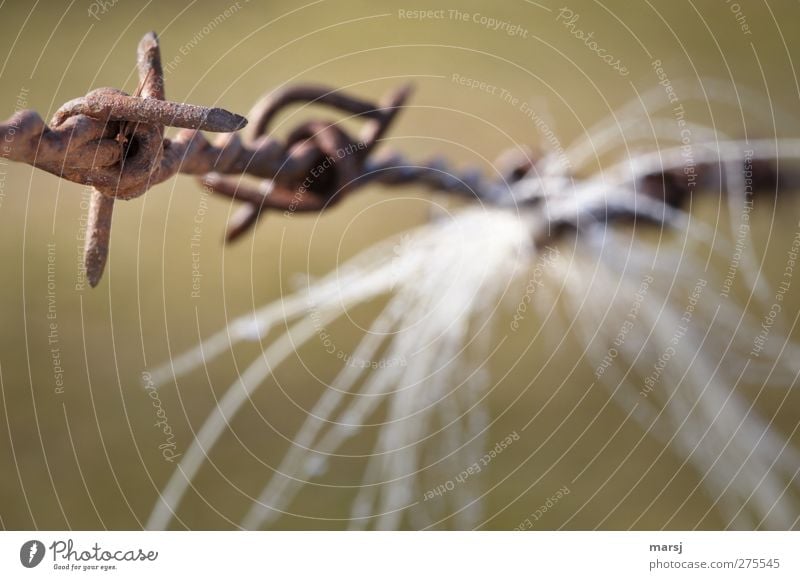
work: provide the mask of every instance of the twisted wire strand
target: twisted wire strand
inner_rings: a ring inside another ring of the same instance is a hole
[[[48,125],[34,110],[21,110],[0,126],[4,157],[39,168],[64,179],[92,187],[84,259],[87,278],[93,287],[99,283],[107,258],[115,199],[133,199],[179,173],[195,175],[208,191],[239,201],[243,206],[230,222],[225,239],[231,242],[255,226],[266,209],[286,213],[323,211],[369,183],[397,186],[412,184],[484,204],[510,207],[531,214],[537,245],[591,223],[640,220],[662,226],[675,225],[676,209],[692,194],[680,174],[680,153],[660,152],[657,158],[640,160],[645,165],[634,172],[626,162],[608,173],[610,179],[601,192],[593,182],[589,188],[563,171],[553,173],[545,156],[539,165],[523,147],[504,153],[496,163],[496,173],[488,178],[480,169],[457,170],[446,159],[413,160],[395,151],[374,152],[412,92],[410,86],[399,87],[376,104],[323,86],[299,85],[273,92],[258,101],[247,118],[226,110],[166,101],[158,37],[151,31],[139,43],[137,57],[140,86],[134,96],[112,88],[98,88],[61,106]],[[270,124],[284,108],[300,103],[321,105],[365,122],[359,135],[349,135],[337,122],[317,119],[302,123],[283,140],[269,134]],[[704,158],[697,171],[712,173],[713,165],[741,159],[739,143],[698,148]],[[776,158],[786,152],[768,151],[769,144],[746,144],[764,158]],[[166,126],[182,128],[173,139],[163,138]],[[221,133],[211,142],[201,130]],[[790,156],[796,156],[797,145],[792,142]],[[259,179],[255,184],[244,176]]]

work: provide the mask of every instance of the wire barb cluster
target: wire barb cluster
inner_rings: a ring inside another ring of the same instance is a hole
[[[0,125],[0,136],[10,146],[5,153],[10,160],[26,163],[70,181],[92,186],[84,259],[87,278],[92,287],[100,281],[107,258],[115,199],[133,199],[178,173],[199,175],[202,184],[213,192],[239,200],[244,206],[229,226],[226,239],[233,240],[255,225],[264,207],[293,212],[319,211],[341,200],[348,193],[372,181],[398,185],[414,182],[457,194],[481,197],[493,189],[477,171],[458,174],[439,159],[429,163],[409,162],[397,153],[375,157],[372,152],[409,96],[410,86],[401,87],[377,103],[364,101],[324,87],[302,85],[278,91],[264,97],[250,112],[250,125],[245,117],[220,109],[166,101],[158,37],[151,31],[138,44],[139,89],[134,97],[114,88],[99,88],[60,107],[48,126],[34,110],[22,110]],[[284,107],[303,102],[325,105],[366,121],[358,137],[350,136],[335,122],[315,120],[300,125],[283,141],[267,134],[271,122]],[[165,126],[183,128],[174,139],[164,139]],[[199,131],[223,133],[211,144]],[[256,185],[241,180],[245,174],[262,180]]]
[[[641,174],[638,187],[629,183],[612,195],[579,194],[580,186],[569,196],[552,196],[551,189],[563,190],[569,176],[552,174],[519,148],[505,153],[497,162],[495,179],[486,178],[480,170],[457,171],[446,160],[412,161],[395,152],[374,153],[376,148],[410,95],[411,86],[399,87],[375,104],[322,86],[300,85],[274,91],[257,102],[246,118],[222,109],[166,101],[158,38],[152,31],[139,42],[137,57],[140,84],[134,96],[112,88],[99,88],[60,107],[48,126],[35,111],[22,110],[0,125],[5,155],[11,160],[27,163],[65,179],[92,187],[83,260],[89,285],[97,286],[106,265],[115,200],[135,198],[179,173],[197,175],[204,188],[243,204],[229,224],[225,239],[233,241],[255,225],[265,209],[287,212],[319,212],[337,203],[353,191],[371,182],[393,185],[415,184],[495,205],[522,205],[532,209],[538,225],[532,227],[532,242],[537,245],[587,224],[611,221],[639,220],[667,226],[675,222],[672,209],[681,205],[688,192],[661,166],[652,168],[652,174]],[[315,119],[301,123],[282,140],[270,134],[270,124],[286,107],[304,103],[326,106],[348,118],[365,121],[358,135],[350,135],[334,120]],[[166,126],[181,128],[173,139],[163,137]],[[221,133],[212,143],[201,131]],[[598,186],[590,181],[583,189],[594,191]]]

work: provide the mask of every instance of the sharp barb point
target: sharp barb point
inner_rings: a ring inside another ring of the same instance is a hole
[[[96,287],[100,280],[104,271],[108,254],[110,240],[111,224],[115,198],[106,197],[97,190],[93,190],[91,196],[84,254],[84,263],[87,279],[91,287]]]
[[[242,116],[220,108],[210,108],[202,124],[198,128],[214,132],[235,132],[245,127],[248,122],[246,118]]]

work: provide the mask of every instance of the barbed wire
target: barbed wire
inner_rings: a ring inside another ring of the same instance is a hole
[[[94,287],[99,282],[107,260],[114,203],[116,199],[133,199],[178,173],[200,175],[202,184],[215,193],[233,198],[245,204],[242,212],[234,216],[225,238],[232,241],[254,225],[265,208],[294,212],[319,211],[338,202],[347,194],[371,182],[396,185],[415,183],[466,196],[490,198],[494,187],[476,171],[457,172],[441,159],[427,163],[411,162],[396,153],[376,157],[371,153],[412,91],[409,85],[389,93],[379,104],[365,101],[322,86],[296,86],[270,94],[257,103],[250,114],[250,120],[220,108],[210,108],[166,101],[158,37],[152,32],[145,35],[138,47],[139,89],[134,97],[112,87],[97,89],[60,107],[48,126],[36,111],[22,109],[0,126],[0,136],[6,145],[4,154],[9,160],[26,163],[62,178],[92,187],[84,259],[88,282]],[[314,120],[301,124],[283,141],[267,134],[271,122],[286,106],[304,102],[325,105],[367,121],[358,136],[351,136],[334,122]],[[183,128],[173,140],[163,138],[166,126]],[[212,144],[201,134],[202,130],[223,133]],[[243,174],[262,179],[258,186],[241,181]]]
[[[243,203],[228,225],[226,240],[233,241],[255,225],[265,209],[287,212],[319,212],[335,204],[354,191],[374,181],[387,185],[415,184],[489,204],[536,207],[541,222],[533,237],[537,245],[578,226],[582,215],[589,222],[640,219],[666,226],[673,222],[672,208],[679,207],[689,192],[662,164],[642,174],[637,186],[620,180],[611,196],[580,196],[581,208],[558,197],[551,201],[531,155],[519,148],[500,156],[495,179],[486,178],[480,170],[456,170],[442,157],[427,161],[410,160],[398,152],[373,152],[412,92],[408,84],[387,94],[379,103],[366,101],[327,87],[302,85],[275,91],[259,100],[246,118],[222,109],[166,101],[158,37],[151,31],[139,43],[137,54],[139,87],[133,96],[112,88],[100,88],[65,104],[56,112],[48,126],[36,111],[22,109],[0,126],[0,138],[5,143],[4,156],[92,188],[84,255],[87,279],[92,287],[98,285],[107,261],[114,201],[135,198],[179,173],[196,175],[207,190]],[[314,119],[300,124],[282,140],[269,134],[270,124],[285,107],[301,103],[323,105],[365,122],[358,135],[350,135],[334,121]],[[167,126],[181,129],[173,139],[163,138]],[[212,144],[200,131],[221,132]],[[560,175],[549,177],[559,185],[569,178]],[[241,179],[246,175],[260,179],[257,184]]]

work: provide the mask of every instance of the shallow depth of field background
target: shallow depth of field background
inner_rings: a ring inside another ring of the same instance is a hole
[[[730,94],[734,82],[762,97],[737,107],[703,102],[689,110],[693,119],[736,137],[798,137],[797,127],[757,122],[769,108],[798,111],[798,86],[791,59],[800,57],[800,46],[793,32],[800,6],[789,2],[740,2],[747,35],[727,2],[523,2],[372,2],[368,1],[144,3],[122,0],[92,18],[81,0],[56,8],[54,3],[5,2],[0,9],[0,116],[10,117],[18,101],[48,118],[62,103],[101,85],[135,90],[135,48],[144,31],[156,30],[160,35],[168,98],[245,113],[263,93],[285,84],[308,81],[336,86],[373,99],[401,83],[414,81],[416,93],[387,140],[415,160],[441,153],[460,167],[477,166],[489,172],[498,153],[517,144],[548,145],[520,106],[453,81],[453,74],[498,86],[536,111],[566,145],[620,105],[659,82],[650,62],[660,58],[673,81],[714,78]],[[0,526],[10,529],[141,528],[174,465],[162,459],[154,409],[141,384],[142,374],[224,326],[225,322],[281,296],[371,244],[428,220],[432,205],[454,208],[459,204],[414,188],[369,188],[322,216],[266,216],[254,234],[227,248],[221,244],[225,221],[235,208],[225,199],[202,199],[200,187],[188,176],[170,180],[136,200],[116,204],[109,268],[97,290],[77,289],[84,188],[22,165],[0,165],[0,323]],[[536,524],[538,529],[571,528],[718,528],[722,525],[699,485],[699,476],[668,450],[650,467],[664,445],[648,439],[631,451],[643,432],[630,422],[616,432],[624,417],[600,388],[583,397],[592,380],[592,363],[574,366],[577,348],[568,342],[553,354],[552,344],[540,336],[526,360],[495,385],[488,400],[493,420],[489,445],[520,429],[547,402],[547,410],[480,475],[479,485],[488,491],[484,511],[491,529],[511,529],[567,483],[602,449],[602,454],[564,500]],[[232,528],[249,506],[247,495],[257,495],[306,414],[340,364],[317,343],[301,350],[302,361],[282,367],[235,422],[206,463],[180,513],[182,525],[192,528]],[[220,394],[258,350],[254,343],[161,390],[161,400],[181,452]],[[278,526],[291,529],[341,529],[363,460],[338,461],[317,481],[327,485],[308,487]],[[756,208],[757,231],[770,238],[778,273],[797,221],[798,207],[791,195],[777,203],[770,192]],[[625,78],[604,63],[554,17],[563,5],[581,15],[577,24],[630,69]],[[538,321],[530,319],[490,362],[496,376],[503,376],[536,331]],[[353,346],[376,308],[365,305],[329,330],[343,350]],[[455,8],[471,16],[422,21],[400,17],[400,10]],[[199,297],[192,297],[192,233],[197,219],[201,222]],[[528,38],[489,29],[470,17],[477,13],[523,27]],[[778,414],[775,427],[791,434],[799,419],[795,396]],[[715,219],[717,196],[713,194],[693,208]],[[286,118],[279,135],[309,115],[332,115],[318,109]],[[346,451],[365,454],[371,446],[369,430]],[[63,368],[63,393],[55,388],[53,347]],[[780,400],[777,391],[758,398],[759,409],[771,410]],[[48,255],[54,260],[56,275],[48,289]],[[784,311],[789,326],[797,310]],[[538,480],[518,501],[511,501]]]

